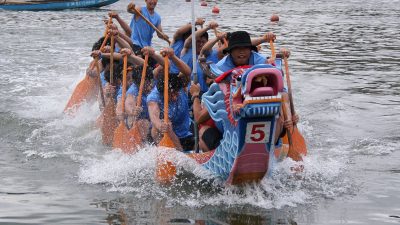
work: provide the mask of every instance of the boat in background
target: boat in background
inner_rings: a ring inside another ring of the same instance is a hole
[[[105,6],[116,2],[119,0],[0,0],[0,9],[8,10],[25,11],[55,10],[74,9],[79,8],[92,8]]]

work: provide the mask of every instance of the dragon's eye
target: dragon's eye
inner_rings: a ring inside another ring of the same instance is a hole
[[[239,83],[241,80],[241,76],[236,77],[236,79]]]

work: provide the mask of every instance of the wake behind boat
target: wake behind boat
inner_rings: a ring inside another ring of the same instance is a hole
[[[119,0],[0,0],[0,9],[8,10],[25,11],[55,10],[74,9],[77,8],[89,8],[100,7],[112,4]]]

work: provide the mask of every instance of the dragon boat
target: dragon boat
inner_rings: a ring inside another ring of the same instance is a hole
[[[0,0],[0,9],[8,10],[23,11],[29,11],[52,10],[62,10],[66,9],[85,8],[102,7],[116,2],[119,0]]]
[[[223,73],[214,65],[210,65],[211,73],[218,76],[210,87],[208,91],[202,95],[202,101],[214,121],[223,127],[223,137],[219,146],[210,152],[200,153],[188,153],[187,155],[220,178],[227,184],[236,185],[260,180],[271,172],[275,164],[286,157],[289,150],[289,145],[281,140],[275,143],[276,126],[283,100],[282,95],[285,91],[283,82],[282,59],[277,57],[275,65],[263,64],[241,67]],[[162,176],[161,181],[167,176],[172,179],[177,171],[172,162],[165,162],[165,166],[158,176]],[[259,77],[264,77],[268,80],[266,84],[260,81]]]

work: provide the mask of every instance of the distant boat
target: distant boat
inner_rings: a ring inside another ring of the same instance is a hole
[[[27,10],[31,11],[48,10],[62,10],[66,9],[85,8],[100,7],[114,3],[119,0],[0,0],[0,9],[9,10],[13,10],[22,11]]]

